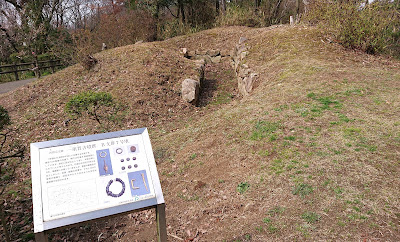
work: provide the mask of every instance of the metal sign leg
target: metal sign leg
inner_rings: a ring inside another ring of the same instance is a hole
[[[48,242],[48,238],[47,233],[43,231],[44,232],[35,233],[35,238],[36,242]]]
[[[158,241],[161,242],[167,242],[167,238],[166,221],[165,207],[165,203],[161,203],[163,204],[158,204],[156,208],[156,213],[157,227]]]

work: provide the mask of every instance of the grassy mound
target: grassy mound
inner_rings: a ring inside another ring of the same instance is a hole
[[[251,241],[302,240],[399,240],[400,198],[399,164],[400,160],[400,70],[398,61],[347,51],[335,44],[328,43],[314,28],[281,26],[257,29],[235,27],[214,29],[161,42],[122,47],[97,54],[99,63],[94,71],[86,72],[79,66],[74,66],[10,93],[0,96],[0,104],[8,109],[16,127],[21,129],[21,138],[25,143],[102,132],[104,128],[87,119],[64,126],[63,122],[67,117],[62,110],[70,96],[82,90],[108,91],[127,106],[125,116],[106,129],[115,130],[146,126],[150,127],[150,133],[166,202],[168,231],[171,240],[197,238],[201,241]],[[199,49],[218,48],[229,51],[241,36],[247,37],[250,51],[244,62],[260,75],[252,95],[244,98],[236,98],[235,79],[227,63],[208,67],[206,82],[209,86],[207,100],[202,107],[193,107],[182,102],[179,97],[180,81],[194,72],[193,63],[178,55],[179,48]],[[65,238],[83,240],[112,240],[153,239],[155,231],[153,212],[142,212],[51,235],[56,239]],[[20,170],[13,189],[19,191],[8,195],[21,200],[29,196],[29,166]]]

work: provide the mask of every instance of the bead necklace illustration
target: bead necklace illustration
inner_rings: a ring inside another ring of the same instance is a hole
[[[106,163],[106,161],[107,160],[103,159],[104,163],[103,170],[104,168],[105,173],[108,173],[108,167]],[[105,158],[107,156],[107,152],[103,151],[102,152],[101,151],[99,155],[101,158]]]
[[[107,185],[106,190],[107,195],[113,197],[119,197],[123,195],[125,191],[125,184],[122,179],[118,178],[116,178],[115,181],[121,183],[122,187],[122,190],[117,194],[114,193],[110,191],[110,187],[113,182],[113,180],[110,180]]]

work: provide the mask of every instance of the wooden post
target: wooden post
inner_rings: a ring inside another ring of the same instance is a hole
[[[40,71],[39,64],[37,56],[35,56],[35,74],[37,78],[40,78]]]
[[[16,80],[17,82],[19,80],[18,73],[18,67],[16,63],[14,63],[13,69],[14,67],[14,72]]]
[[[163,204],[158,204],[156,208],[156,212],[157,228],[158,241],[161,242],[167,242],[167,238],[166,221],[165,207],[165,203],[161,203]]]
[[[43,232],[35,233],[35,238],[36,242],[48,242],[48,237],[46,232],[44,230]]]
[[[52,73],[53,75],[55,71],[55,64],[58,62],[51,60],[50,62]]]

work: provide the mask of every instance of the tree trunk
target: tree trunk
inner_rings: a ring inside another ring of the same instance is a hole
[[[178,0],[178,9],[180,13],[181,17],[182,23],[185,23],[186,19],[185,16],[184,5],[183,0]]]
[[[159,1],[157,1],[156,6],[156,11],[154,15],[155,19],[155,23],[153,37],[152,36],[153,41],[156,41],[158,38],[158,29],[159,19],[160,5]]]
[[[278,20],[279,11],[282,1],[283,0],[278,0],[277,4],[276,4],[272,18],[274,22],[273,24],[277,24],[278,23],[277,19]]]
[[[226,0],[220,0],[220,6],[221,4],[220,8],[223,13],[227,12],[226,11]]]
[[[6,218],[4,212],[4,208],[3,201],[1,201],[0,204],[0,219],[2,223],[4,233],[6,241],[8,242],[12,241],[10,239],[10,235],[9,235],[7,223]]]

